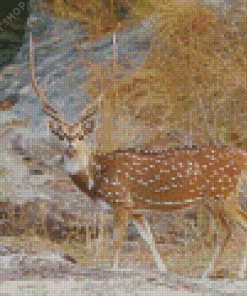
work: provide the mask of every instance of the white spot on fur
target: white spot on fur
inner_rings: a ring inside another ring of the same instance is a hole
[[[94,180],[91,178],[90,177],[88,185],[90,191],[94,186]]]

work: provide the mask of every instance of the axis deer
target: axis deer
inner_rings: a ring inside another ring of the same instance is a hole
[[[39,88],[35,77],[34,56],[31,37],[30,39],[30,63],[32,82],[32,86],[41,100],[43,111],[53,119],[49,123],[50,131],[59,137],[59,139],[67,141],[68,147],[64,156],[65,168],[76,185],[93,200],[103,200],[113,208],[114,216],[113,268],[118,268],[118,259],[124,236],[129,220],[132,219],[138,231],[144,240],[148,243],[157,267],[162,272],[167,272],[166,267],[161,258],[148,224],[144,217],[145,211],[173,211],[190,207],[202,203],[210,210],[217,222],[219,232],[224,231],[223,239],[219,240],[212,259],[203,276],[207,277],[212,273],[224,252],[232,234],[237,231],[236,225],[247,233],[247,215],[242,211],[238,202],[238,191],[246,180],[246,171],[247,165],[246,154],[238,149],[225,146],[209,145],[177,148],[160,151],[144,151],[136,149],[121,149],[106,153],[93,153],[87,146],[84,140],[85,136],[92,132],[93,126],[86,128],[85,121],[95,113],[101,104],[103,95],[97,101],[85,109],[80,122],[73,125],[66,123],[58,111],[54,109],[46,99],[44,88]],[[241,264],[239,276],[244,277],[246,266],[246,255],[244,250],[244,258]]]

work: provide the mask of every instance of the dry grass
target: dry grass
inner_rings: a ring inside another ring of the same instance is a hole
[[[112,236],[113,230],[103,215],[94,215],[93,224],[88,225],[75,216],[71,216],[67,219],[61,219],[60,228],[56,232],[50,227],[50,223],[47,215],[49,211],[47,205],[43,203],[34,204],[30,203],[22,206],[15,206],[8,202],[0,204],[1,240],[6,243],[30,252],[39,253],[48,250],[54,252],[60,251],[67,260],[78,263],[82,266],[103,267],[110,268],[112,260],[112,245],[113,241]],[[169,268],[170,272],[177,273],[187,276],[199,276],[209,263],[215,247],[214,232],[211,233],[211,237],[209,240],[209,234],[201,233],[198,229],[198,219],[194,212],[190,210],[190,214],[180,215],[168,215],[161,225],[157,215],[157,221],[153,220],[152,227],[157,242],[159,242],[158,248],[164,261]],[[142,264],[143,268],[149,266],[155,270],[153,258],[146,243],[138,236],[132,234],[128,239],[126,235],[123,249],[120,256],[121,260],[121,267],[127,267]],[[237,264],[241,259],[241,254],[240,250],[231,251],[231,244],[229,251],[219,266],[217,274],[218,277],[236,277]],[[35,220],[33,214],[34,209],[36,213]],[[158,224],[162,231],[156,229]],[[168,225],[164,232],[164,225]],[[207,228],[209,226],[204,226],[203,229]],[[239,237],[235,238],[239,241]],[[236,242],[232,246],[236,246]]]
[[[108,102],[107,108],[112,108],[114,116],[121,118],[125,116],[133,118],[134,125],[151,128],[155,126],[156,134],[153,129],[149,138],[145,142],[152,141],[158,135],[161,127],[165,127],[166,133],[170,133],[174,130],[190,134],[193,143],[218,142],[231,143],[246,150],[246,129],[247,123],[246,88],[247,54],[246,29],[244,25],[247,19],[246,15],[237,22],[230,22],[226,16],[219,18],[217,13],[211,9],[200,6],[193,1],[182,3],[175,1],[154,1],[158,8],[156,25],[154,27],[154,37],[150,53],[143,66],[136,70],[135,74],[126,76],[110,87],[104,101]],[[95,83],[96,79],[92,79],[88,84],[93,97],[95,97],[100,93],[99,83]],[[96,71],[95,76],[100,74]],[[121,146],[121,142],[116,144]],[[124,141],[128,140],[125,136]]]
[[[60,219],[60,229],[55,232],[52,228],[48,219],[49,210],[47,205],[41,202],[35,204],[31,203],[21,206],[15,206],[8,202],[0,204],[0,210],[1,232],[2,240],[15,246],[23,249],[29,252],[56,251],[60,250],[65,256],[73,260],[83,266],[101,266],[110,267],[112,258],[112,237],[113,229],[106,220],[104,215],[95,214],[92,225],[82,224],[78,217],[71,216],[67,219]],[[161,253],[170,268],[174,271],[178,271],[182,272],[183,268],[188,273],[192,273],[192,267],[190,263],[187,267],[188,260],[193,261],[194,256],[198,253],[198,259],[194,262],[193,266],[197,268],[198,274],[206,266],[212,252],[213,243],[206,243],[203,237],[198,236],[198,232],[195,227],[194,222],[188,217],[183,217],[183,223],[181,226],[181,218],[174,217],[166,219],[171,225],[162,234],[155,231],[155,223],[154,221],[153,228],[157,241],[162,242],[161,249]],[[126,235],[126,242],[121,254],[123,266],[135,264],[136,260],[142,263],[149,264],[155,268],[152,256],[146,243],[136,236],[133,243],[133,237],[129,243]],[[201,257],[206,258],[203,264]],[[174,260],[179,261],[177,267]]]

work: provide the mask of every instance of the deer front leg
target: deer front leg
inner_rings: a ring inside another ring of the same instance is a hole
[[[222,255],[229,240],[231,236],[231,234],[227,234],[225,238],[222,242],[217,242],[217,244],[212,258],[206,270],[206,271],[203,272],[202,277],[202,278],[206,278],[210,276],[213,271],[214,271],[217,265],[217,264],[222,256]]]
[[[246,270],[247,260],[246,255],[245,253],[244,257],[241,262],[240,267],[238,274],[238,275],[240,279],[244,279],[246,276]]]
[[[167,272],[167,269],[161,258],[159,253],[158,253],[154,238],[151,232],[149,225],[147,221],[143,216],[144,215],[133,215],[134,220],[133,221],[134,224],[142,238],[146,241],[149,246],[157,267],[160,272]]]
[[[123,240],[126,231],[127,225],[128,227],[129,213],[130,212],[128,209],[120,208],[116,208],[114,209],[113,226],[113,269],[118,269],[119,265],[119,254],[121,251]]]

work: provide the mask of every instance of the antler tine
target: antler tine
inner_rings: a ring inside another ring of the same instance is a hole
[[[84,136],[91,132],[91,131],[93,128],[86,129],[84,125],[85,124],[85,120],[91,117],[96,113],[97,109],[102,101],[102,100],[104,96],[104,92],[101,93],[101,94],[95,102],[91,104],[82,111],[82,114],[80,122],[77,123],[72,126],[74,128],[78,128],[82,131],[84,131]],[[81,136],[80,132],[75,134],[74,138],[80,138]]]
[[[82,111],[82,115],[81,120],[84,121],[94,115],[97,109],[100,105],[100,103],[101,103],[104,96],[105,92],[103,91],[94,103],[91,104]]]
[[[103,87],[101,93],[94,103],[91,104],[82,111],[81,122],[82,123],[87,119],[94,115],[95,114],[97,109],[100,105],[102,101],[109,89],[109,86],[105,86],[107,87]],[[113,37],[113,71],[111,76],[110,76],[113,83],[113,81],[115,76],[116,64],[116,57],[118,48],[117,45],[116,36],[116,32],[114,32]],[[102,84],[103,86],[103,83]]]
[[[30,63],[31,77],[32,85],[38,97],[41,98],[42,106],[43,111],[48,115],[54,119],[56,121],[63,125],[65,124],[63,119],[61,115],[59,115],[59,112],[53,108],[53,106],[46,100],[45,96],[45,92],[44,90],[39,88],[38,85],[37,80],[35,76],[35,71],[34,52],[32,40],[32,33],[30,33]],[[43,85],[46,86],[46,83]]]

